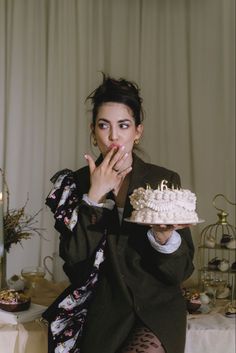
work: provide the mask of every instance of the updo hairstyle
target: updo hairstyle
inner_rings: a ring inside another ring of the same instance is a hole
[[[93,106],[92,113],[92,122],[95,127],[98,111],[102,104],[109,102],[121,103],[127,105],[131,109],[133,117],[135,121],[135,125],[137,126],[142,123],[144,118],[144,114],[142,106],[142,99],[139,94],[140,90],[136,83],[128,81],[122,78],[117,80],[108,76],[103,73],[103,80],[102,84],[91,93],[85,100],[91,100]]]

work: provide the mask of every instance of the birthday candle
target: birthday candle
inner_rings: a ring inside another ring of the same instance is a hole
[[[0,193],[0,259],[3,256],[4,252],[4,236],[3,219],[3,195],[1,191]]]

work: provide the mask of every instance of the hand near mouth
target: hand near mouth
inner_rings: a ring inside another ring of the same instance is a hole
[[[87,154],[85,157],[88,163],[90,172],[90,178],[91,186],[87,196],[93,201],[96,202],[102,202],[106,196],[107,193],[114,189],[117,189],[120,184],[127,174],[131,171],[132,166],[125,168],[124,163],[129,154],[124,152],[124,148],[122,145],[119,149],[117,146],[113,146],[104,158],[104,159],[98,167],[91,156]]]
[[[109,146],[109,150],[110,150],[115,147],[116,148],[122,148],[122,145],[113,143]]]

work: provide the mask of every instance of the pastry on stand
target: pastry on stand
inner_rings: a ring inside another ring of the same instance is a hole
[[[23,291],[17,291],[13,289],[5,289],[0,291],[0,309],[5,310],[3,311],[15,312],[24,311],[29,309],[31,302],[31,298],[25,294],[24,293]]]
[[[226,307],[225,316],[231,318],[236,318],[236,306],[233,305],[233,303],[231,303]]]

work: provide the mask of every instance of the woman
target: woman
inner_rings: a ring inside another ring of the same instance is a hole
[[[72,284],[49,309],[45,316],[51,323],[50,329],[49,352],[114,353],[136,352],[155,353],[184,353],[186,317],[186,307],[181,291],[181,283],[193,273],[192,261],[194,249],[189,228],[179,225],[167,226],[163,225],[150,227],[126,222],[125,218],[130,216],[132,209],[129,200],[129,196],[135,188],[148,184],[155,189],[164,178],[171,185],[180,185],[180,179],[177,173],[161,167],[146,163],[134,154],[133,149],[142,136],[143,130],[142,100],[137,85],[123,79],[117,80],[104,76],[102,84],[88,97],[93,103],[91,130],[94,145],[100,150],[101,154],[96,163],[90,155],[85,155],[88,165],[75,172],[65,170],[59,173],[53,178],[54,186],[46,201],[54,213],[56,221],[55,227],[60,233],[60,254],[65,262],[64,269]],[[72,323],[68,323],[68,314],[74,311],[69,317],[77,319]],[[62,322],[68,324],[62,327]]]

